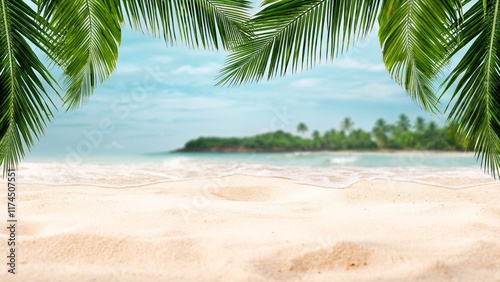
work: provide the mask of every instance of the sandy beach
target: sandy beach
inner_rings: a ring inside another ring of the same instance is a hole
[[[231,177],[162,183],[126,188],[99,187],[86,185],[58,186],[18,183],[17,263],[15,276],[8,273],[4,262],[0,281],[500,281],[500,183],[481,184],[467,189],[451,189],[421,184],[386,180],[360,181],[344,189],[328,189],[294,183],[285,179],[235,175]],[[7,228],[0,231],[2,258],[7,252]],[[0,197],[4,211],[7,200],[4,192]]]

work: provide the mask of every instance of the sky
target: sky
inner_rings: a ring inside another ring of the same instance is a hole
[[[56,112],[54,121],[47,127],[45,137],[32,149],[31,156],[63,156],[79,150],[85,155],[137,154],[170,151],[182,147],[190,139],[202,136],[248,136],[276,130],[295,132],[298,123],[305,122],[312,133],[313,129],[323,132],[332,128],[339,128],[342,118],[349,117],[354,121],[355,128],[371,129],[376,119],[383,118],[389,122],[395,122],[399,114],[404,113],[413,120],[418,116],[444,124],[445,117],[429,114],[416,105],[391,78],[383,65],[376,30],[363,41],[357,44],[346,53],[332,62],[323,62],[310,70],[255,84],[247,84],[236,87],[215,86],[215,77],[224,64],[226,52],[214,52],[167,46],[162,40],[149,37],[124,27],[117,67],[111,77],[98,87],[88,102],[80,108],[66,112],[62,107]],[[55,104],[60,105],[58,98],[54,96]]]

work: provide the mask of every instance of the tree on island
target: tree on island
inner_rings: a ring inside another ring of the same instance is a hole
[[[426,127],[425,119],[421,117],[417,117],[415,122],[414,127],[417,133],[423,133]]]
[[[322,145],[322,140],[320,132],[318,130],[314,130],[312,134],[312,149],[321,149]]]
[[[302,134],[303,134],[308,131],[308,128],[306,124],[302,122],[297,125],[297,133]]]
[[[392,131],[392,134],[395,140],[397,140],[397,144],[401,146],[401,150],[402,149],[413,147],[413,143],[414,139],[412,134],[408,131],[411,129],[411,122],[407,115],[403,114],[400,114],[396,123]],[[393,146],[395,146],[394,143]]]
[[[390,127],[386,122],[384,119],[380,118],[375,122],[375,125],[372,130],[373,135],[377,141],[379,148],[384,149],[386,149],[388,145],[388,134]]]
[[[396,126],[397,129],[404,132],[404,131],[408,131],[411,127],[411,122],[407,115],[403,114],[400,114],[398,118],[398,120]]]
[[[350,135],[349,134],[353,128],[354,124],[350,118],[347,117],[343,119],[341,123],[340,129],[348,135]]]

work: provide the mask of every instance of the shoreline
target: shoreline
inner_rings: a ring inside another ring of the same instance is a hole
[[[365,150],[351,150],[329,151],[180,151],[176,150],[174,151],[163,152],[157,153],[148,153],[148,155],[159,154],[176,154],[180,153],[191,154],[191,153],[198,154],[205,154],[203,153],[212,154],[254,154],[286,154],[293,153],[328,154],[347,154],[370,155],[437,155],[444,156],[448,155],[453,156],[473,156],[476,154],[473,152],[469,152],[438,150]]]
[[[18,273],[16,278],[25,281],[65,281],[71,279],[99,281],[122,280],[161,281],[171,280],[180,281],[369,281],[436,281],[440,280],[493,281],[500,279],[500,186],[497,182],[466,189],[447,189],[422,184],[388,180],[362,180],[344,189],[326,189],[277,178],[236,175],[225,177],[153,184],[137,187],[123,188],[65,185],[59,186],[19,183]],[[7,230],[0,230],[0,243],[6,240]],[[0,273],[0,281],[11,281],[7,273]],[[6,202],[6,195],[0,195],[0,202]]]

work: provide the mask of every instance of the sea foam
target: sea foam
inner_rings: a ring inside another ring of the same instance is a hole
[[[479,167],[474,167],[408,166],[392,166],[364,167],[352,165],[359,161],[358,156],[328,156],[330,160],[330,165],[288,165],[276,164],[275,156],[267,164],[258,159],[248,162],[237,160],[206,158],[194,158],[181,156],[168,158],[154,162],[118,163],[108,164],[87,163],[76,165],[69,165],[63,162],[34,162],[22,163],[18,170],[18,181],[29,183],[42,183],[52,185],[88,185],[110,187],[130,187],[156,183],[200,179],[208,179],[236,175],[243,175],[286,178],[298,183],[330,188],[345,188],[361,180],[368,180],[408,181],[450,188],[465,188],[480,184],[485,184],[495,182],[492,178],[484,174]],[[301,158],[305,156],[312,157],[305,154],[295,156]],[[320,163],[315,159],[313,164]]]

